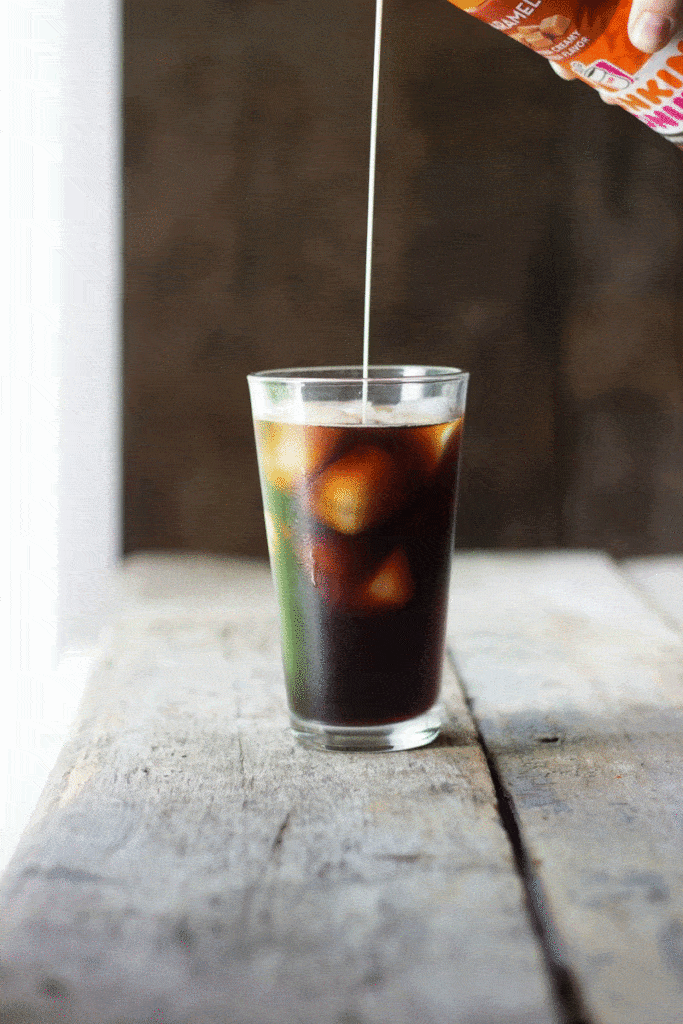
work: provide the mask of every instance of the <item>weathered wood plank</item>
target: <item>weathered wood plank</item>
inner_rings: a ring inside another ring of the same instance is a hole
[[[284,694],[271,585],[263,566],[160,556],[130,562],[126,600],[103,661],[82,705],[77,730],[61,756],[9,869],[0,892],[0,1018],[21,1021],[159,1021],[189,1024],[407,1024],[548,1024],[556,1020],[542,957],[524,910],[524,896],[497,810],[486,763],[451,672],[446,683],[451,722],[442,742],[430,748],[395,755],[335,754],[300,749],[286,729]]]
[[[474,714],[510,796],[566,960],[596,1024],[679,1024],[683,1017],[683,764],[683,640],[627,583],[610,561],[599,555],[567,553],[561,555],[459,556],[453,572],[450,636],[460,674],[473,702]]]
[[[673,623],[683,626],[683,557],[663,556],[640,559],[630,559],[620,563],[620,568],[645,594],[658,610]]]

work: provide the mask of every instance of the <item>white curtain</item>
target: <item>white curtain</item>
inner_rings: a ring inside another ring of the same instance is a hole
[[[114,0],[7,0],[0,15],[0,146],[0,247],[4,248],[2,359],[0,370],[0,445],[2,450],[0,616],[3,659],[0,683],[0,868],[8,856],[40,791],[74,713],[109,604],[112,570],[120,556],[121,530],[120,409],[121,183],[120,150],[121,61],[119,4]]]

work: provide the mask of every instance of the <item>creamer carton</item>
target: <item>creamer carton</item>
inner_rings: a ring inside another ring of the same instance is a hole
[[[576,75],[590,86],[611,94],[615,102],[683,149],[683,34],[676,35],[663,49],[651,55],[638,50],[629,40],[627,27],[631,1],[589,4],[568,0],[521,0],[517,4],[491,0],[473,4],[471,0],[449,0],[455,5]]]

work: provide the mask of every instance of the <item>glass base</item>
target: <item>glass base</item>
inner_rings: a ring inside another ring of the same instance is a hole
[[[429,711],[415,718],[385,725],[361,727],[332,725],[301,719],[290,711],[290,722],[294,736],[304,747],[331,750],[382,751],[395,751],[415,748],[431,743],[439,735],[443,722],[441,705],[437,705]]]

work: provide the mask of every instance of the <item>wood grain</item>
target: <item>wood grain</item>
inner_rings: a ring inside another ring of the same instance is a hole
[[[263,1024],[551,1024],[556,1018],[541,952],[525,911],[524,894],[500,820],[487,766],[452,673],[445,680],[450,722],[442,740],[431,748],[394,755],[330,754],[302,749],[291,739],[286,722],[274,603],[268,573],[263,564],[187,557],[137,556],[127,564],[122,608],[79,713],[79,718],[4,879],[0,897],[0,1020],[10,1022],[133,1022]]]
[[[450,636],[458,666],[485,741],[512,802],[532,872],[531,882],[550,922],[548,941],[576,979],[591,1020],[599,1024],[679,1024],[683,1002],[683,805],[680,781],[683,764],[683,644],[681,633],[664,620],[608,559],[598,554],[566,553],[560,555],[464,556],[456,559],[453,574]]]

